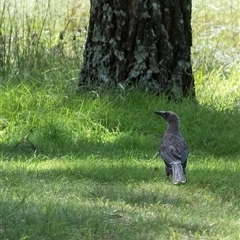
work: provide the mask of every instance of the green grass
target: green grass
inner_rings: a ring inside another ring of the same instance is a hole
[[[2,115],[4,119],[2,126],[1,196],[2,218],[0,227],[2,239],[190,239],[239,239],[239,189],[240,155],[239,142],[236,138],[240,133],[239,128],[232,129],[240,117],[240,112],[220,111],[186,100],[181,103],[168,103],[164,97],[158,97],[134,91],[130,91],[124,94],[118,93],[80,93],[80,95],[71,94],[58,86],[50,88],[47,84],[39,90],[32,82],[13,85],[9,84],[2,89]],[[188,184],[177,187],[165,177],[163,164],[157,154],[160,138],[166,126],[165,122],[152,113],[159,109],[170,109],[175,111],[181,116],[183,133],[188,142],[190,149],[188,169]],[[35,155],[27,141],[14,146],[31,130],[28,139],[37,149]]]
[[[239,23],[240,14],[239,13],[240,5],[238,0],[224,1],[220,0],[208,1],[193,0],[192,17],[192,26],[193,36],[192,57],[194,69],[196,71],[203,69],[205,74],[220,69],[226,70],[233,65],[238,64],[240,60],[240,48],[238,43],[240,42]]]
[[[59,20],[59,25],[48,25],[54,33],[51,44],[42,38],[32,55],[31,49],[24,45],[29,52],[17,52],[19,42],[13,42],[11,46],[20,59],[4,58],[12,68],[6,68],[1,76],[0,99],[1,120],[0,125],[0,147],[1,151],[0,176],[0,238],[5,240],[10,239],[87,239],[127,239],[152,239],[240,239],[240,194],[239,190],[240,174],[240,144],[239,139],[240,99],[239,64],[237,60],[239,49],[236,44],[238,34],[232,42],[225,30],[217,37],[208,38],[211,27],[217,21],[221,25],[231,25],[235,30],[237,11],[240,7],[233,0],[231,12],[226,11],[224,21],[220,16],[224,8],[216,1],[213,5],[221,10],[216,11],[206,3],[204,8],[199,9],[200,5],[194,2],[194,39],[193,58],[197,100],[186,99],[181,102],[168,102],[164,96],[159,97],[132,89],[124,91],[120,88],[110,92],[99,91],[86,93],[75,91],[79,69],[81,48],[74,52],[72,41],[67,41],[55,55],[49,54],[59,43],[58,34],[66,26],[71,26]],[[190,153],[187,171],[188,182],[184,185],[174,186],[171,181],[165,177],[163,163],[158,154],[160,139],[166,127],[166,123],[152,112],[165,109],[177,112],[181,119],[181,128],[190,148]],[[77,8],[70,4],[67,12],[75,22],[79,13],[72,10]],[[34,14],[32,29],[37,25],[42,26],[42,18]],[[87,6],[82,8],[82,20],[79,24],[83,27],[86,22]],[[229,54],[230,58],[220,59],[214,54],[216,49],[221,52]],[[68,40],[78,30],[66,29]],[[45,56],[43,59],[35,58],[36,50]],[[54,15],[50,10],[46,22]],[[12,20],[8,23],[13,26],[19,23]],[[83,33],[79,39],[80,43],[85,38]],[[203,20],[202,15],[210,16]],[[41,30],[43,38],[46,32]],[[204,38],[198,38],[200,32]],[[235,45],[234,52],[230,50]],[[36,153],[31,145],[36,148]]]

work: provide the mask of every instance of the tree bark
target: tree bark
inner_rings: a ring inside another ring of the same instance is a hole
[[[128,85],[135,85],[142,88],[166,93],[171,95],[175,98],[180,98],[189,95],[194,95],[194,80],[192,72],[191,59],[192,34],[191,29],[191,0],[91,0],[90,16],[88,34],[86,42],[82,68],[80,74],[79,87],[91,89],[97,86],[115,86],[120,83],[125,86]]]

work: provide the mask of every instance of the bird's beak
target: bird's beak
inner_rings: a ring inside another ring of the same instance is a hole
[[[155,111],[154,113],[163,117],[164,118],[166,118],[166,112],[164,111]]]

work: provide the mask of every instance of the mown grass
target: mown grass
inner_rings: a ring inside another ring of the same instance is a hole
[[[2,88],[3,104],[4,128],[1,132],[2,136],[1,148],[2,152],[1,176],[2,212],[1,232],[3,239],[124,239],[184,239],[188,238],[201,239],[239,238],[239,184],[240,158],[239,143],[236,137],[240,130],[232,127],[239,121],[240,112],[220,111],[186,100],[181,103],[170,103],[163,97],[158,97],[133,91],[122,94],[118,93],[108,94],[85,93],[68,95],[59,88],[47,91],[50,87],[45,85],[42,91],[36,91],[34,84],[21,83],[12,91]],[[176,111],[182,119],[182,130],[188,142],[190,149],[188,169],[188,184],[176,187],[165,177],[163,164],[157,154],[160,138],[166,126],[164,122],[152,113],[157,109],[170,109]],[[15,146],[31,129],[28,140],[38,149],[35,154],[28,141]]]
[[[18,68],[13,64],[13,70],[4,69],[4,75],[1,75],[0,101],[1,117],[0,141],[1,153],[0,176],[1,202],[0,239],[155,239],[239,239],[240,219],[239,191],[240,173],[240,144],[238,138],[240,134],[239,122],[240,116],[240,104],[239,65],[236,60],[222,65],[212,54],[208,54],[208,46],[204,40],[201,45],[205,51],[193,55],[197,101],[186,99],[181,102],[168,102],[164,96],[159,97],[132,89],[124,91],[120,88],[110,92],[101,91],[76,93],[77,78],[81,59],[72,54],[71,41],[65,43],[62,52],[51,55],[46,52],[61,40],[57,39],[53,45],[47,43],[44,51],[38,49],[46,58],[37,65],[35,55],[26,55],[22,60],[23,68]],[[163,161],[157,156],[160,139],[166,127],[166,123],[152,112],[162,109],[168,109],[177,112],[181,119],[181,128],[190,148],[189,164],[187,170],[188,184],[174,187],[171,180],[165,178]],[[207,20],[210,25],[219,17],[213,18],[215,9],[205,7],[206,12],[213,16]],[[233,43],[222,36],[218,41],[230,48]],[[219,49],[214,45],[217,50],[229,52],[227,47]],[[56,26],[56,37],[62,27]],[[236,47],[232,60],[239,53]],[[226,15],[225,23],[229,23],[230,16]],[[199,19],[196,26],[202,26]],[[194,42],[199,41],[195,35]],[[203,11],[195,11],[201,15]],[[68,31],[69,36],[74,33]]]

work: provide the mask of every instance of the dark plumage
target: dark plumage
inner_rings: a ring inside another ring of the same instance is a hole
[[[164,118],[167,121],[168,125],[167,129],[164,134],[162,139],[160,148],[159,153],[165,163],[166,171],[167,176],[172,175],[174,184],[182,183],[186,183],[186,173],[185,171],[187,163],[188,153],[188,148],[186,143],[180,131],[180,121],[178,116],[174,112],[168,111],[157,111],[159,112],[154,112]]]

